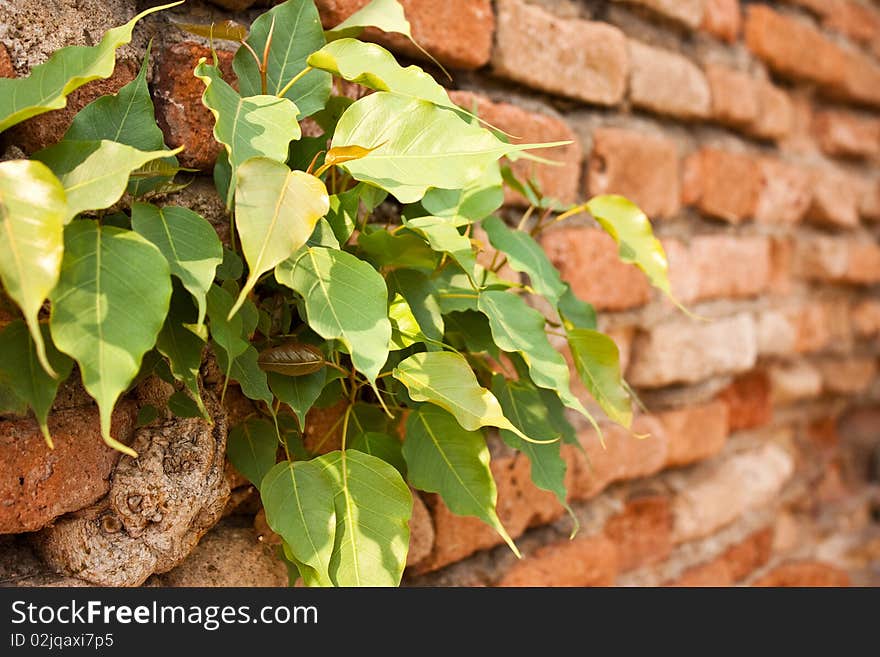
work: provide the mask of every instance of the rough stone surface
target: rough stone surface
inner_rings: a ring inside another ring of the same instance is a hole
[[[153,576],[146,582],[146,586],[183,587],[286,587],[288,583],[287,568],[273,549],[258,540],[252,529],[221,523],[202,537],[198,544],[184,561],[166,573]]]
[[[614,105],[621,101],[625,90],[629,59],[627,52],[626,39],[621,31],[607,24],[580,20],[562,20],[538,7],[516,0],[498,0],[497,33],[492,59],[493,70],[499,75],[546,92],[601,105]],[[550,40],[534,38],[540,34],[554,34]]]
[[[60,515],[90,505],[107,493],[113,468],[121,454],[105,445],[100,434],[97,407],[54,411],[50,416],[49,427],[55,446],[54,451],[48,448],[36,422],[32,419],[0,420],[0,534],[36,531]],[[137,409],[132,402],[121,402],[114,413],[111,434],[126,445],[131,441]]]
[[[130,586],[142,584],[151,574],[166,572],[184,560],[202,535],[218,521],[229,494],[224,465],[227,420],[221,408],[209,398],[209,409],[214,419],[213,427],[201,419],[176,419],[145,427],[136,432],[132,446],[139,455],[138,459],[123,457],[114,472],[108,495],[97,503],[63,518],[35,536],[35,545],[42,558],[56,571],[107,586]]]

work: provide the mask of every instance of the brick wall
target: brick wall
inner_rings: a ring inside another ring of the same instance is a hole
[[[543,245],[577,293],[596,305],[602,326],[621,345],[627,376],[647,408],[635,422],[643,440],[608,426],[603,449],[589,426],[579,426],[582,450],[565,446],[571,502],[582,528],[575,541],[568,540],[571,522],[554,498],[532,486],[525,458],[494,444],[492,467],[499,485],[499,515],[526,555],[518,561],[479,520],[454,516],[436,496],[422,495],[413,524],[413,544],[405,583],[416,585],[835,585],[880,583],[880,528],[872,519],[880,505],[880,379],[877,374],[880,312],[880,2],[865,0],[742,2],[735,0],[404,0],[417,39],[454,73],[454,99],[508,133],[529,141],[573,139],[573,145],[550,152],[565,168],[517,164],[523,174],[535,173],[549,194],[568,202],[605,192],[627,194],[649,214],[670,258],[675,295],[709,322],[688,318],[655,293],[640,272],[617,261],[613,242],[588,219],[575,220],[543,236]],[[150,18],[123,57],[136,62],[148,37],[155,36],[152,87],[169,145],[186,147],[183,163],[209,173],[215,156],[209,115],[199,104],[200,87],[189,74],[206,47],[168,26],[169,13]],[[237,520],[226,520],[165,583],[197,583],[206,567],[216,582],[243,583],[236,559],[223,558],[223,540],[235,541],[236,555],[247,551],[254,495],[239,487]],[[0,32],[0,75],[21,74],[44,56],[20,12]],[[36,496],[58,496],[68,477],[91,501],[106,492],[107,454],[82,453],[93,468],[55,472]],[[70,113],[58,112],[24,124],[13,135],[12,144],[31,151],[59,137]],[[230,17],[245,21],[257,13],[247,0],[217,0],[213,5],[190,2],[174,16],[199,22]],[[54,41],[81,42],[94,16],[66,0],[51,21]],[[365,0],[317,0],[328,26],[365,4]],[[197,181],[186,193],[200,211],[223,218],[207,182]],[[72,104],[79,105],[132,77],[129,64],[111,82],[85,87]],[[134,13],[135,0],[113,0],[100,15],[118,23]],[[29,529],[72,507],[40,501]],[[252,582],[282,581],[258,554]],[[419,55],[405,41],[374,35],[405,58]],[[98,438],[69,418],[76,439]],[[34,0],[15,0],[16,5],[42,12]],[[23,448],[19,460],[40,459]],[[35,432],[29,451],[42,449]],[[256,534],[267,537],[258,514]],[[510,196],[511,215],[522,199]]]

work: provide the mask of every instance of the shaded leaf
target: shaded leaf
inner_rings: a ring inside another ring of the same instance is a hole
[[[495,529],[515,554],[519,553],[513,541],[503,526],[496,512],[497,490],[489,465],[491,457],[482,432],[465,430],[446,410],[429,405],[422,405],[410,413],[406,426],[406,439],[403,444],[402,452],[407,465],[408,479],[419,490],[438,493],[453,513],[480,518]]]
[[[432,217],[421,217],[406,222],[407,227],[416,232],[426,239],[433,250],[449,254],[461,267],[469,277],[473,279],[476,262],[470,239],[459,232],[455,225],[442,218]]]
[[[592,305],[577,298],[569,285],[565,284],[565,291],[559,299],[557,306],[558,311],[563,322],[567,328],[595,329],[597,325],[596,313]]]
[[[212,339],[226,354],[230,359],[234,359],[245,351],[249,345],[244,327],[243,314],[241,313],[228,317],[235,299],[225,289],[213,284],[206,297],[207,303],[207,313],[210,320],[210,331]]]
[[[423,338],[421,329],[411,309],[405,299],[399,293],[394,295],[389,307],[388,314],[392,329],[390,345],[390,350],[399,350],[407,348]]]
[[[388,357],[391,326],[388,316],[387,290],[384,279],[368,264],[345,252],[318,247],[308,247],[296,260],[290,259],[280,264],[275,271],[277,280],[300,294],[304,299],[309,326],[325,339],[340,339],[351,354],[353,365],[373,383]]]
[[[227,456],[234,467],[255,486],[260,490],[264,476],[275,466],[277,451],[279,446],[276,432],[274,427],[268,420],[257,418],[252,418],[232,428],[229,432],[227,443]]]
[[[327,369],[322,369],[306,375],[292,377],[272,372],[268,373],[268,382],[272,392],[283,403],[288,405],[297,417],[301,430],[305,427],[306,414],[316,402],[327,382]]]
[[[424,334],[429,339],[435,341],[441,341],[444,333],[444,323],[440,308],[436,300],[433,296],[434,289],[432,284],[426,275],[420,272],[408,269],[396,269],[388,272],[386,278],[390,293],[399,294],[405,299]]]
[[[184,22],[171,21],[174,26],[190,34],[210,39],[216,39],[240,42],[245,40],[249,32],[246,27],[232,20],[226,20],[213,22],[209,24],[200,24]]]
[[[38,314],[45,300],[58,281],[63,255],[63,227],[67,212],[65,193],[61,184],[48,168],[40,162],[21,160],[12,160],[0,163],[0,277],[7,294],[21,309],[34,342],[37,358],[46,372],[51,376],[55,374],[47,356],[42,333],[39,327]]]
[[[394,233],[383,228],[369,226],[358,235],[358,245],[368,260],[378,267],[402,267],[432,271],[436,268],[439,257],[425,242],[422,238],[410,231],[402,231]]]
[[[225,351],[221,350],[216,353],[218,365],[222,371],[229,373],[229,378],[238,383],[243,394],[250,399],[257,401],[262,401],[271,406],[274,397],[268,385],[266,373],[258,366],[258,351],[249,344],[246,349],[230,362]]]
[[[350,448],[360,451],[380,459],[393,466],[402,476],[406,476],[406,464],[402,455],[402,446],[400,440],[385,433],[368,431],[360,434],[350,442]]]
[[[625,427],[630,427],[632,422],[631,400],[622,380],[618,347],[611,338],[597,331],[586,329],[574,329],[567,332],[568,342],[577,371],[584,384],[611,420]]]
[[[472,183],[467,188],[458,190],[436,189],[429,189],[421,201],[422,206],[432,215],[449,219],[458,225],[462,225],[483,219],[497,210],[502,206],[504,197],[502,182],[498,165],[488,167],[485,175]]]
[[[168,361],[172,376],[184,384],[195,402],[203,418],[210,419],[202,400],[199,385],[199,373],[205,341],[186,326],[191,320],[192,307],[188,298],[181,298],[179,290],[172,294],[168,315],[157,338],[156,347]]]
[[[113,439],[110,434],[112,410],[118,398],[138,373],[144,354],[154,346],[168,310],[172,288],[168,263],[157,248],[136,233],[111,227],[102,227],[90,220],[79,220],[65,228],[65,252],[58,284],[51,294],[52,310],[50,324],[52,337],[59,350],[73,357],[79,365],[84,387],[98,403],[103,438],[107,444],[129,455],[136,456],[133,450]]]

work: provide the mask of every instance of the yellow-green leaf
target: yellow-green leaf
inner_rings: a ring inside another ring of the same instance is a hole
[[[620,366],[619,351],[614,341],[609,337],[597,331],[588,329],[575,329],[568,331],[567,336],[573,359],[578,373],[587,388],[611,420],[629,429],[632,422],[632,412],[631,401],[622,378]]]

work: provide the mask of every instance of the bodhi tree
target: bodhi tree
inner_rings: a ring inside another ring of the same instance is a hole
[[[249,29],[229,22],[210,26],[180,25],[184,30],[239,43],[233,62],[239,90],[223,79],[215,59],[202,59],[192,72],[204,85],[203,104],[214,114],[214,137],[223,146],[213,176],[233,228],[231,245],[223,246],[208,221],[189,208],[161,200],[180,187],[178,163],[156,124],[145,71],[114,95],[101,97],[80,111],[61,142],[27,159],[0,162],[0,269],[5,301],[15,305],[22,316],[0,332],[0,397],[6,410],[30,407],[51,446],[47,417],[59,385],[75,368],[100,410],[102,436],[108,444],[136,459],[137,455],[110,435],[113,405],[141,377],[154,372],[179,387],[166,409],[177,416],[207,416],[199,370],[210,352],[225,375],[260,409],[230,432],[227,453],[237,469],[259,489],[269,526],[283,539],[281,556],[308,586],[398,585],[406,562],[412,489],[438,493],[454,513],[482,518],[519,554],[496,512],[496,491],[486,439],[491,430],[529,458],[534,485],[553,493],[567,509],[561,442],[577,443],[567,411],[595,422],[571,388],[568,365],[548,336],[565,338],[581,380],[611,421],[631,426],[631,400],[613,340],[597,330],[595,313],[562,279],[535,239],[546,227],[586,211],[618,242],[621,259],[642,269],[655,286],[669,294],[666,257],[644,213],[622,196],[602,196],[572,207],[542,196],[536,181],[517,179],[508,163],[554,144],[521,144],[452,102],[444,88],[418,66],[402,67],[388,50],[356,38],[368,26],[413,37],[397,0],[375,0],[334,29],[323,31],[313,0],[286,0],[256,19]],[[0,79],[0,130],[64,105],[71,90],[113,72],[115,49],[129,41],[135,22],[158,6],[109,31],[96,47],[65,47],[23,79]],[[303,439],[312,407],[343,408],[325,437],[308,447]],[[515,229],[499,217],[506,185],[530,203]],[[360,85],[371,92],[358,100],[332,94],[334,77]],[[299,122],[310,117],[324,134],[304,138]],[[475,239],[474,228],[481,227],[489,243]],[[499,273],[508,269],[521,275],[510,281]]]

